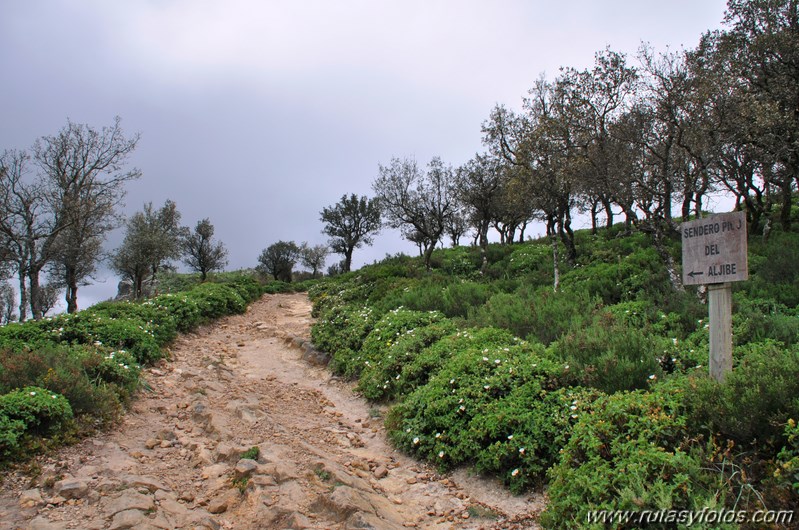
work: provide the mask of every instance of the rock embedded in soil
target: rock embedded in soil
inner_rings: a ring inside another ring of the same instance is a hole
[[[89,490],[88,484],[82,480],[72,479],[65,479],[55,483],[54,488],[55,494],[66,499],[79,499],[84,497],[88,494]]]

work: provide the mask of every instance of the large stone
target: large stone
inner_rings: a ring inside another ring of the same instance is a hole
[[[218,462],[234,462],[238,460],[243,452],[242,449],[225,442],[222,442],[217,445],[216,452],[217,455],[216,460]]]
[[[360,512],[356,512],[347,519],[344,529],[349,530],[361,529],[368,530],[402,530],[404,526],[384,520],[372,513]]]
[[[27,527],[27,530],[65,530],[66,528],[65,523],[58,523],[49,521],[45,516],[39,516],[30,521]]]
[[[131,528],[147,522],[145,514],[141,511],[136,509],[129,509],[116,513],[113,517],[109,530],[122,530]]]
[[[82,480],[74,479],[65,479],[55,483],[54,488],[55,494],[66,499],[79,499],[85,497],[89,491],[88,484]]]
[[[107,517],[111,517],[120,512],[131,510],[139,510],[146,511],[154,509],[154,501],[152,496],[142,494],[133,489],[128,489],[123,491],[120,495],[110,500],[105,506],[104,511]]]
[[[206,479],[214,479],[220,477],[228,471],[228,466],[225,464],[215,464],[210,466],[204,467],[201,472],[201,478]]]
[[[171,491],[171,488],[156,478],[151,476],[137,475],[128,475],[125,479],[125,483],[136,488],[144,488],[153,493],[158,490]]]
[[[373,508],[364,494],[348,486],[338,486],[332,493],[320,496],[311,508],[319,512],[326,512],[335,520],[341,522],[345,521],[353,514],[357,512],[371,512]]]
[[[255,460],[247,459],[241,459],[236,465],[234,469],[234,474],[236,479],[249,478],[258,468],[258,464]]]
[[[209,513],[213,514],[217,514],[224,513],[228,508],[228,499],[225,497],[219,497],[209,502],[207,509]]]
[[[286,465],[277,463],[270,463],[272,462],[258,466],[258,473],[274,477],[278,484],[292,480],[296,480],[298,478],[296,473]]]
[[[41,492],[38,488],[33,488],[35,489],[24,490],[20,496],[19,501],[20,506],[25,507],[32,507],[40,505],[44,503]]]

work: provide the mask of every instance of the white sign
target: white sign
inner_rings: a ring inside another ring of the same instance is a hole
[[[691,285],[721,283],[748,280],[747,241],[747,230],[745,212],[732,212],[681,223],[682,245],[683,285]]]

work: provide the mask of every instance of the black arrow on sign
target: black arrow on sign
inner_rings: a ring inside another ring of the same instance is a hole
[[[701,272],[691,271],[693,272],[688,273],[688,276],[692,277],[692,278],[696,276],[702,275],[705,273]]]

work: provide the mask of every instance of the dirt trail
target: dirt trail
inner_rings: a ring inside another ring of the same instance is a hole
[[[415,528],[449,529],[536,528],[535,516],[543,505],[542,497],[514,497],[494,483],[460,472],[445,477],[393,450],[386,442],[379,411],[353,393],[352,387],[313,363],[313,351],[307,348],[311,319],[308,299],[300,294],[266,296],[252,305],[246,314],[225,318],[192,334],[180,337],[171,348],[172,360],[144,373],[149,389],[141,393],[119,427],[41,460],[42,474],[32,478],[17,473],[4,477],[0,503],[0,528],[41,530],[56,529],[166,529],[179,528],[284,529]],[[256,460],[240,458],[243,452],[257,446],[261,455]]]

